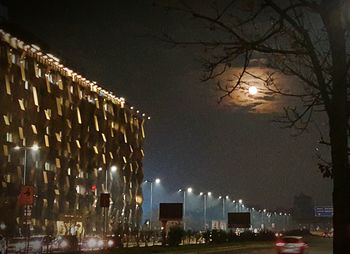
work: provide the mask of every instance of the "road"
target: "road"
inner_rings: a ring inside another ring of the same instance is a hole
[[[311,237],[306,239],[309,244],[309,253],[307,254],[331,254],[333,253],[332,248],[332,239],[326,239],[318,237]],[[276,254],[276,252],[275,248],[271,247],[272,248],[260,249],[254,249],[238,250],[222,252],[217,252],[214,254]]]

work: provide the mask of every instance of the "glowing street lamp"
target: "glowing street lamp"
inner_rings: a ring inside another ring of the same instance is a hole
[[[36,144],[32,145],[34,146],[29,147],[23,146],[24,147],[19,146],[15,146],[14,149],[17,151],[23,150],[24,152],[24,164],[23,181],[23,185],[26,185],[27,166],[27,151],[30,150],[34,151],[34,152],[38,151],[40,147]]]
[[[147,180],[144,182],[149,183],[150,183],[150,224],[149,222],[150,229],[152,229],[152,225],[153,209],[153,183],[160,184],[161,180],[158,178],[157,178],[153,180]]]
[[[204,220],[204,228],[206,231],[207,227],[207,202],[208,196],[211,196],[211,192],[206,193],[200,192],[200,196],[203,196],[203,204]]]
[[[183,210],[184,230],[186,230],[186,223],[185,219],[186,215],[186,192],[188,193],[192,193],[193,189],[190,187],[186,188],[188,189],[179,189],[178,193],[179,192],[183,192]]]
[[[111,170],[113,173],[117,171],[117,166],[113,165],[112,167],[111,165]]]

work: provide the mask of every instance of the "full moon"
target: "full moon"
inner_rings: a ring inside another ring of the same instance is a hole
[[[250,86],[248,90],[248,91],[250,95],[254,95],[258,93],[256,92],[258,92],[256,87],[254,86]]]

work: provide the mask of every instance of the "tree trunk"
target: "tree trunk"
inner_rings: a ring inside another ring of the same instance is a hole
[[[333,254],[342,254],[350,251],[350,175],[348,155],[348,140],[347,131],[348,127],[347,106],[347,82],[346,75],[347,71],[345,37],[345,31],[341,13],[342,1],[324,1],[327,12],[324,13],[323,17],[328,33],[333,65],[332,73],[333,81],[333,90],[331,96],[331,104],[328,111],[330,131],[331,150],[333,171],[333,202],[334,210],[333,225],[334,229],[333,250]]]

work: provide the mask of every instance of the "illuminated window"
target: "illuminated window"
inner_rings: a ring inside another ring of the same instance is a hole
[[[81,147],[79,140],[76,140],[77,147],[80,149]]]
[[[46,77],[46,82],[47,92],[50,93],[51,93],[51,86],[49,81]]]
[[[94,151],[97,155],[98,154],[98,150],[97,146],[93,146]]]
[[[51,146],[49,144],[49,136],[48,135],[44,135],[45,142],[45,146],[47,147]]]
[[[7,115],[3,115],[4,121],[6,126],[7,124],[9,127],[10,123],[9,118]]]
[[[5,81],[6,89],[6,93],[9,95],[11,95],[11,86],[10,81],[8,75],[5,75]]]
[[[37,129],[35,125],[31,125],[33,133],[36,134],[37,134]]]
[[[29,85],[28,81],[25,81],[24,84],[25,89],[28,90],[29,86]]]
[[[3,145],[3,148],[4,156],[8,156],[9,155],[8,150],[8,146],[7,145]]]
[[[71,121],[68,119],[66,119],[67,125],[70,129],[72,128]]]
[[[49,120],[51,119],[51,109],[46,109],[45,111],[44,109],[46,119]]]
[[[62,116],[62,105],[63,99],[61,98],[56,98],[57,110],[57,114],[60,116]]]
[[[56,168],[61,168],[61,166],[60,159],[58,158],[56,158],[55,161]]]
[[[22,80],[25,81],[26,79],[25,70],[26,62],[23,58],[20,62],[21,74]]]
[[[109,152],[110,158],[113,159],[113,155],[112,152]]]
[[[33,94],[34,104],[37,106],[39,106],[37,92],[36,87],[33,86],[32,88]]]
[[[125,129],[123,134],[124,136],[124,142],[127,144],[128,143],[127,136],[125,131]]]
[[[48,180],[47,173],[44,169],[43,174],[43,176],[44,184],[48,184]]]
[[[98,119],[96,115],[94,115],[95,128],[97,132],[98,130],[99,132],[99,126]]]
[[[25,99],[18,99],[19,105],[21,110],[25,111],[24,100]]]
[[[35,74],[36,78],[40,78],[42,75],[41,69],[40,69],[39,65],[35,63],[34,66]]]
[[[59,80],[58,78],[57,84],[60,90],[63,90],[63,83],[60,77],[59,76]]]
[[[18,128],[19,132],[19,137],[22,141],[24,139],[23,128],[21,127]]]
[[[77,119],[79,124],[83,123],[82,122],[81,120],[81,116],[79,108],[77,106]]]
[[[62,132],[58,132],[60,133],[55,133],[57,141],[60,142],[61,142]]]
[[[14,64],[16,64],[16,55],[12,53],[10,53],[11,58],[11,62]]]
[[[6,136],[6,140],[7,142],[11,142],[12,144],[13,140],[12,137],[12,133],[8,133],[7,131]]]
[[[102,154],[102,159],[104,164],[106,164],[106,161],[105,154]]]
[[[106,138],[104,133],[100,134],[102,135],[102,138],[104,142],[106,142]]]

